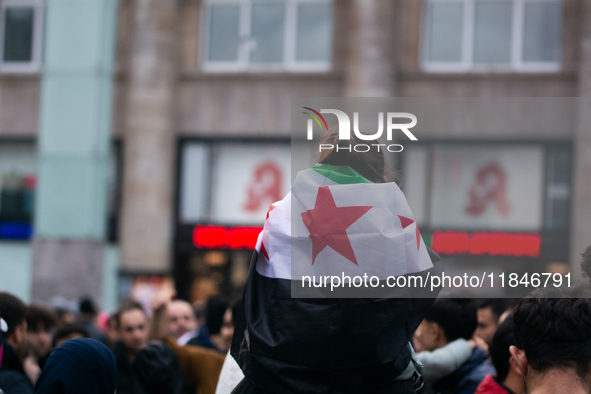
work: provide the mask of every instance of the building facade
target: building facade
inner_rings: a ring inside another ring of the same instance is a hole
[[[420,134],[420,143],[401,153],[398,166],[405,190],[427,243],[461,267],[476,264],[524,272],[535,268],[579,272],[579,255],[591,241],[591,188],[585,181],[591,167],[591,26],[591,1],[575,0],[120,0],[117,5],[112,84],[109,151],[102,165],[105,174],[104,232],[87,246],[89,237],[56,235],[56,244],[71,243],[68,247],[48,245],[38,233],[39,209],[53,209],[34,201],[40,165],[39,151],[42,104],[47,72],[45,40],[51,25],[52,0],[0,0],[0,171],[2,196],[0,202],[0,285],[28,299],[47,299],[65,288],[60,271],[74,271],[77,264],[99,266],[95,276],[100,285],[91,292],[107,309],[134,289],[159,287],[163,277],[172,276],[182,297],[195,300],[217,292],[235,296],[246,279],[252,241],[264,219],[268,204],[284,195],[290,184],[291,99],[298,97],[580,97],[565,127],[547,124],[522,132],[500,131],[492,127],[460,127],[452,133],[437,131]],[[498,186],[503,170],[511,175],[505,181],[508,195],[532,211],[504,223],[502,202],[489,197],[466,220],[446,217],[450,202],[469,196],[476,174]],[[494,250],[499,241],[526,234],[533,237],[534,249]],[[65,297],[83,296],[88,289],[68,285]],[[457,176],[455,188],[441,187],[443,178]],[[504,169],[495,168],[494,159],[501,157]],[[491,210],[481,221],[477,210]],[[45,269],[50,275],[35,275]]]

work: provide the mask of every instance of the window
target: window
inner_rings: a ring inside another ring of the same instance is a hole
[[[204,223],[230,225],[262,225],[269,207],[272,203],[282,199],[289,190],[291,162],[290,145],[284,142],[220,143],[210,142],[188,142],[183,144],[181,154],[179,205],[179,218],[181,223],[188,224]]]
[[[0,239],[28,239],[32,232],[32,221],[36,181],[37,163],[37,153],[35,144],[23,142],[0,143]]]
[[[326,71],[330,69],[332,50],[332,0],[206,0],[204,4],[204,29],[202,50],[203,70],[210,71]]]
[[[43,10],[41,2],[37,0],[3,0],[0,4],[0,71],[7,72],[34,72],[39,71],[41,63],[41,38],[43,18]]]
[[[423,63],[425,70],[439,72],[452,71],[532,71],[551,72],[560,70],[561,50],[562,4],[560,0],[427,0],[423,47]]]
[[[29,239],[33,231],[33,220],[34,216],[38,166],[38,153],[36,144],[29,142],[11,141],[0,143],[0,240],[7,239],[17,239],[24,240]],[[117,143],[111,145],[107,166],[107,192],[108,204],[107,208],[108,222],[108,239],[113,243],[116,239],[117,220],[119,211],[118,198],[120,194],[121,145]]]
[[[403,163],[403,189],[418,225],[427,230],[526,231],[565,231],[569,228],[572,175],[572,148],[567,145],[555,146],[532,144],[433,143],[415,145],[404,150]]]

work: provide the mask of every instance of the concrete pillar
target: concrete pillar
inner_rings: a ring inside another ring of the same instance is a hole
[[[571,271],[574,277],[579,277],[581,270],[581,254],[591,243],[591,120],[591,0],[584,0],[581,4],[582,8],[581,39],[578,88],[580,98],[578,112],[578,124],[573,143],[574,148],[573,173],[573,192],[570,237],[570,259]]]
[[[134,23],[129,65],[124,137],[124,164],[121,225],[120,229],[121,267],[124,271],[161,272],[170,270],[172,253],[175,171],[175,147],[174,96],[178,73],[177,34],[178,0],[134,0]]]
[[[42,84],[39,141],[39,165],[35,209],[35,235],[33,244],[32,300],[45,301],[56,295],[74,298],[89,295],[96,301],[101,300],[101,285],[106,226],[107,165],[110,135],[117,0],[90,1],[68,0],[51,0],[46,2],[44,69]]]
[[[349,48],[346,59],[345,95],[349,97],[389,97],[395,95],[395,67],[394,56],[397,39],[395,35],[395,10],[397,6],[397,1],[391,0],[350,0]]]

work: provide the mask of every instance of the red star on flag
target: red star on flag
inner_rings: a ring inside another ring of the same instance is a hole
[[[373,207],[369,206],[359,206],[337,207],[329,187],[319,187],[314,208],[301,214],[304,223],[310,234],[309,236],[312,241],[312,266],[318,254],[328,246],[358,266],[358,264],[346,230],[349,227],[368,211]]]
[[[413,223],[415,223],[415,220],[399,215],[398,216],[401,222],[402,228],[404,229]],[[417,249],[418,251],[420,247],[420,234],[418,226],[416,226]]]

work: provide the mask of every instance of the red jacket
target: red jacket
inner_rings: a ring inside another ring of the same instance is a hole
[[[511,392],[501,385],[494,379],[492,375],[487,375],[480,384],[477,388],[475,394],[512,394]]]

